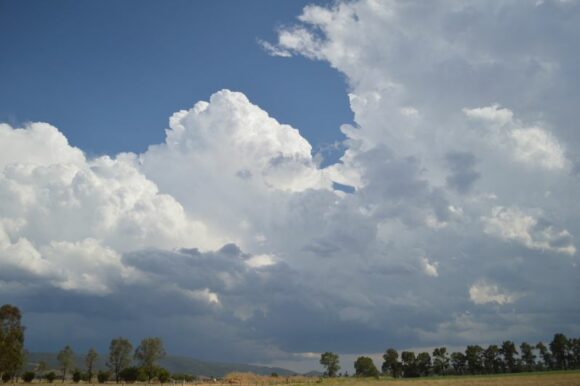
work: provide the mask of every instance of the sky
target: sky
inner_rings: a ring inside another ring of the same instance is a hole
[[[379,360],[384,350],[495,344],[507,339],[522,342],[549,341],[555,332],[580,336],[578,237],[580,233],[580,136],[578,112],[580,101],[580,2],[572,0],[430,1],[365,0],[312,2],[138,1],[1,1],[0,9],[0,302],[18,305],[23,310],[29,351],[56,351],[68,343],[79,353],[94,347],[105,353],[111,338],[124,335],[136,344],[145,336],[160,336],[169,353],[206,359],[276,365],[299,371],[317,369],[320,352],[339,352],[345,370],[362,353]]]

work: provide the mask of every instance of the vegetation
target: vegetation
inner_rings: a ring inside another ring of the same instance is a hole
[[[17,307],[7,304],[0,307],[0,376],[1,380],[14,378],[24,363],[24,328],[21,324],[21,312]]]
[[[94,367],[96,362],[98,358],[98,355],[96,351],[92,348],[90,348],[85,357],[85,363],[87,375],[87,379],[90,383],[91,382],[94,374]]]
[[[111,341],[109,351],[109,355],[107,365],[114,376],[116,382],[118,383],[120,379],[120,375],[123,370],[130,366],[131,362],[131,354],[133,350],[132,344],[125,338],[120,337]]]
[[[62,374],[62,380],[64,384],[68,370],[71,370],[74,365],[74,353],[71,347],[67,345],[58,353],[57,358]]]
[[[321,353],[320,364],[326,368],[325,375],[329,377],[335,377],[340,369],[339,361],[339,357],[337,354],[330,352],[326,352],[322,354]]]
[[[148,382],[157,375],[158,369],[155,363],[160,359],[165,357],[166,353],[161,339],[157,337],[153,338],[146,338],[141,341],[135,352],[135,358],[139,363],[141,368],[147,377]]]

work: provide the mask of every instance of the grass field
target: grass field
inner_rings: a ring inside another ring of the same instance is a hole
[[[400,379],[396,380],[390,379],[368,380],[354,378],[335,380],[325,380],[323,384],[331,385],[375,386],[425,386],[429,385],[438,386],[450,385],[455,386],[487,386],[495,385],[518,386],[557,386],[580,385],[580,371],[565,371],[561,372],[553,372],[531,373],[493,375],[471,376],[430,377],[410,379]]]
[[[495,385],[518,386],[559,386],[580,385],[580,371],[560,371],[558,372],[544,372],[494,375],[466,376],[428,377],[409,379],[388,379],[384,378],[378,379],[344,378],[324,379],[319,383],[312,379],[297,378],[293,377],[273,379],[269,377],[259,377],[255,379],[232,377],[231,381],[237,378],[233,385],[240,386],[250,385],[271,386],[282,386],[283,384],[298,385],[302,384],[330,386],[431,386],[488,386]],[[211,386],[211,383],[204,386]]]

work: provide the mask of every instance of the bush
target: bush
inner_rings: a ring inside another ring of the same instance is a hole
[[[120,379],[124,382],[129,383],[133,383],[138,380],[139,376],[139,369],[136,367],[129,367],[124,369],[119,373],[119,375]]]
[[[83,378],[83,373],[79,370],[75,370],[72,376],[73,382],[77,383],[80,382]]]
[[[97,379],[99,383],[105,383],[109,380],[110,376],[110,373],[105,371],[99,371],[97,375]]]
[[[49,383],[53,383],[56,378],[56,375],[54,371],[51,371],[45,375],[45,377]]]
[[[28,371],[24,373],[22,377],[23,381],[27,383],[31,383],[34,379],[35,377],[35,373],[31,371]]]
[[[159,368],[157,372],[157,377],[160,383],[162,383],[162,384],[166,382],[170,379],[170,375],[169,371],[164,368]]]

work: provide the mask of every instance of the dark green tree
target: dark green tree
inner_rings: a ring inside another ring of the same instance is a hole
[[[87,378],[89,382],[91,382],[94,374],[94,367],[96,362],[98,358],[98,354],[92,347],[87,353],[85,357],[85,365],[87,374]]]
[[[403,370],[403,376],[407,378],[412,377],[418,377],[419,375],[415,353],[411,351],[403,351],[401,354],[401,359]]]
[[[441,375],[445,375],[448,368],[450,364],[450,359],[448,355],[446,347],[442,347],[433,349],[433,369],[436,374]]]
[[[503,342],[500,348],[500,352],[503,358],[503,362],[505,367],[505,371],[512,373],[516,371],[517,367],[517,361],[516,357],[518,354],[515,344],[511,341],[508,340]]]
[[[428,376],[430,372],[431,368],[431,357],[429,353],[425,352],[422,352],[417,355],[416,362],[417,372],[418,372],[420,376]]]
[[[460,375],[465,373],[466,371],[467,361],[466,357],[463,353],[459,352],[453,352],[451,355],[451,363],[455,373]]]
[[[68,371],[72,369],[74,365],[74,352],[70,346],[66,345],[57,355],[57,358],[62,375],[62,382],[65,382]]]
[[[322,354],[321,353],[320,364],[326,368],[325,375],[329,377],[335,377],[340,369],[339,359],[338,355],[332,352],[326,352]]]
[[[482,356],[483,350],[481,346],[477,345],[469,345],[466,349],[465,354],[467,365],[468,371],[472,374],[478,374],[482,372],[483,367],[482,360]]]
[[[116,382],[118,383],[120,379],[120,374],[122,370],[128,367],[131,363],[131,355],[133,348],[130,342],[124,338],[120,337],[111,341],[109,349],[109,355],[107,365],[111,371],[114,376]]]
[[[381,368],[384,374],[389,374],[396,379],[402,375],[402,366],[398,359],[399,355],[397,351],[393,348],[389,348],[383,356],[384,361]]]
[[[556,369],[567,369],[568,367],[567,360],[569,355],[568,354],[569,342],[566,336],[561,333],[555,334],[553,339],[550,343],[550,349],[552,353],[554,364]]]
[[[572,367],[576,369],[580,368],[580,338],[575,338],[570,340],[570,353],[572,358],[571,363],[572,361]]]
[[[500,348],[496,345],[490,345],[484,350],[483,355],[483,365],[485,372],[489,374],[493,373],[497,373],[501,371],[502,365],[502,361],[500,355]]]
[[[539,352],[542,359],[544,369],[548,370],[553,369],[553,360],[551,352],[548,349],[542,342],[539,342],[536,346]]]
[[[135,358],[146,375],[149,382],[150,380],[156,376],[157,369],[156,362],[161,358],[165,357],[166,353],[161,339],[157,337],[143,339],[135,352]]]
[[[21,320],[22,316],[20,311],[17,307],[7,304],[0,307],[0,376],[9,375],[12,379],[24,364],[24,328],[21,324]]]
[[[525,342],[524,342],[520,344],[521,356],[521,358],[523,366],[526,371],[532,371],[534,370],[536,365],[535,361],[536,357],[533,352],[533,347],[529,344]]]
[[[379,373],[371,358],[366,356],[358,357],[354,364],[356,376],[363,377],[378,377]]]

